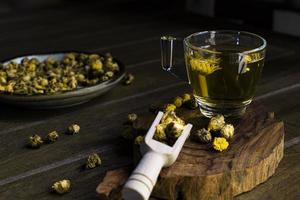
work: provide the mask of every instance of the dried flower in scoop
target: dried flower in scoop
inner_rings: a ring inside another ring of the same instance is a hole
[[[55,182],[52,186],[52,188],[55,192],[59,194],[63,194],[69,192],[71,188],[71,184],[70,180],[63,180]]]
[[[175,112],[173,111],[169,111],[171,112],[165,112],[160,122],[156,127],[156,130],[153,138],[158,141],[166,143],[170,145],[172,145],[180,135],[181,135],[184,128],[185,123],[183,120],[176,116]]]
[[[86,167],[86,168],[91,169],[101,165],[101,160],[98,154],[95,153],[95,154],[90,155],[87,160]]]
[[[229,144],[225,138],[221,137],[215,137],[213,143],[213,148],[218,151],[222,151],[227,149],[229,145]]]
[[[176,108],[177,107],[173,104],[167,104],[165,107],[164,111],[167,112],[174,111]]]
[[[221,129],[225,124],[225,120],[223,115],[219,115],[219,114],[211,118],[209,123],[208,126],[208,130],[217,131],[221,130]]]
[[[132,74],[128,73],[130,74],[127,74],[124,78],[124,84],[126,85],[130,85],[133,81],[135,78]]]
[[[182,125],[185,125],[185,122],[177,116],[175,112],[173,111],[169,111],[171,112],[165,112],[162,118],[160,123],[163,124],[168,124],[174,122],[174,123],[178,123]]]
[[[223,137],[227,139],[231,139],[233,137],[234,133],[234,126],[230,124],[226,124],[221,128],[220,132]]]
[[[128,115],[128,121],[132,123],[133,122],[136,120],[137,120],[138,117],[137,114],[133,113],[129,114]]]
[[[165,131],[165,125],[163,124],[159,124],[156,126],[156,130],[155,133],[153,137],[155,140],[159,141],[163,142],[161,141],[166,141],[167,139],[167,137]]]
[[[210,132],[204,128],[197,130],[194,134],[194,138],[193,136],[194,140],[196,140],[198,142],[207,143],[211,142],[212,138],[212,136]]]
[[[182,132],[184,128],[184,125],[180,123],[172,122],[168,124],[165,129],[166,134],[168,137],[169,138],[175,139],[181,136]]]
[[[68,133],[74,135],[74,134],[78,134],[80,131],[80,126],[76,124],[73,124],[69,126],[68,129]]]
[[[183,103],[183,99],[179,96],[178,96],[174,98],[173,103],[176,107],[181,107],[182,103]]]
[[[144,136],[137,136],[134,141],[135,144],[138,145],[142,144],[144,141]]]
[[[43,143],[43,142],[42,138],[38,135],[35,134],[35,135],[30,136],[29,139],[29,145],[33,148],[39,148]]]
[[[51,142],[55,142],[59,137],[58,133],[56,132],[58,131],[53,131],[49,133],[48,132],[47,139],[47,140]]]

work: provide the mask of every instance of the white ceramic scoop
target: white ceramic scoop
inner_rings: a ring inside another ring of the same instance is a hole
[[[171,147],[165,144],[153,139],[154,132],[155,134],[156,127],[160,122],[164,112],[159,112],[156,117],[149,130],[145,138],[145,143],[141,147],[141,152],[143,155],[143,157],[134,171],[127,181],[123,188],[122,193],[124,200],[148,200],[162,168],[163,167],[167,167],[173,164],[177,158],[181,150],[183,145],[188,137],[192,127],[191,123],[186,125],[185,126],[181,136],[177,140],[175,144]]]

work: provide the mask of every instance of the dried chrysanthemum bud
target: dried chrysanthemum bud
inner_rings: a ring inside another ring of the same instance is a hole
[[[100,56],[96,54],[91,54],[87,57],[91,60],[94,60],[99,59]]]
[[[144,141],[144,136],[137,136],[134,141],[135,144],[138,145],[142,144]]]
[[[35,135],[30,136],[29,139],[29,145],[33,148],[39,148],[43,143],[43,142],[42,138],[38,135],[35,134]]]
[[[198,104],[195,98],[193,97],[188,101],[187,100],[186,104],[188,108],[193,110],[197,108],[198,108],[199,105]]]
[[[68,129],[68,133],[74,135],[74,134],[78,134],[80,131],[80,126],[76,124],[73,124],[69,126]]]
[[[53,192],[54,191],[59,194],[63,194],[69,192],[71,188],[71,184],[70,180],[63,179],[65,180],[61,180],[56,182],[52,185]]]
[[[166,112],[170,112],[175,110],[176,108],[177,107],[173,104],[167,104],[165,107],[164,111]]]
[[[212,136],[210,132],[204,128],[197,130],[194,134],[193,136],[195,136],[192,138],[198,142],[207,143],[211,142],[212,138]]]
[[[233,137],[234,133],[234,126],[230,124],[226,124],[221,128],[220,132],[223,137],[227,139],[231,139]]]
[[[184,128],[184,125],[180,124],[181,123],[172,122],[170,123],[166,126],[165,130],[167,137],[171,139],[175,139],[181,136],[182,132]]]
[[[178,96],[174,98],[173,103],[176,107],[181,107],[182,103],[183,103],[183,99],[180,97]]]
[[[221,137],[215,137],[213,143],[213,148],[218,151],[222,151],[227,149],[229,145],[229,144],[225,138]]]
[[[124,84],[126,85],[130,85],[133,81],[135,78],[132,74],[128,73],[130,74],[126,74],[126,76],[124,78]]]
[[[96,71],[100,71],[103,67],[103,65],[101,61],[102,60],[97,59],[99,60],[93,60],[91,63],[91,68]]]
[[[167,138],[165,131],[165,126],[162,124],[158,124],[156,127],[156,128],[153,138],[158,141],[165,141]]]
[[[111,78],[114,76],[114,72],[110,71],[108,71],[104,74],[108,77]]]
[[[7,81],[6,77],[2,76],[0,76],[0,84],[6,84],[7,82]]]
[[[108,70],[112,71],[116,72],[114,71],[119,71],[119,66],[117,62],[114,62],[113,58],[110,54],[110,56],[106,56],[105,64]]]
[[[101,163],[102,163],[100,158],[98,154],[94,153],[95,154],[90,155],[87,160],[86,167],[86,168],[91,169],[101,165]]]
[[[104,74],[101,78],[101,79],[103,82],[109,80],[109,77],[105,75]]]
[[[59,137],[58,133],[56,132],[58,131],[53,131],[49,133],[48,132],[47,139],[47,140],[51,142],[55,142]]]
[[[221,130],[221,129],[225,124],[225,120],[223,115],[219,115],[219,114],[211,118],[209,123],[208,126],[208,130],[217,131]]]
[[[132,123],[133,122],[136,120],[137,120],[138,117],[137,114],[133,113],[129,114],[128,115],[128,121]]]
[[[185,122],[177,116],[175,112],[173,111],[168,111],[170,112],[165,112],[162,118],[160,123],[162,124],[166,124],[173,123],[171,122],[182,124],[180,125],[185,125]]]
[[[186,93],[182,95],[182,102],[185,103],[186,103],[192,99],[190,98],[192,98],[190,94]]]

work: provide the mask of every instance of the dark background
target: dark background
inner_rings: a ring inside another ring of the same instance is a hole
[[[133,84],[129,86],[119,85],[104,96],[98,97],[87,103],[75,107],[57,110],[34,110],[15,107],[0,103],[0,200],[43,200],[54,199],[75,200],[98,200],[95,190],[107,171],[132,164],[132,155],[125,152],[124,143],[120,137],[127,114],[134,112],[138,114],[146,113],[153,102],[165,103],[176,96],[190,91],[189,84],[182,82],[160,69],[160,53],[159,36],[168,34],[183,37],[198,31],[217,29],[236,29],[249,31],[262,35],[268,42],[267,53],[262,78],[257,88],[255,101],[267,106],[268,110],[275,112],[275,116],[285,124],[285,154],[274,176],[250,192],[237,196],[237,200],[268,200],[272,199],[287,200],[299,199],[300,167],[300,103],[300,79],[299,60],[300,56],[299,7],[296,0],[283,1],[210,0],[165,1],[161,0],[108,0],[104,1],[86,0],[1,0],[0,5],[0,61],[16,56],[61,51],[89,51],[97,53],[110,52],[125,64],[128,72],[134,74],[136,78]],[[58,141],[34,150],[26,148],[28,137],[33,134],[44,136],[53,129],[61,133]],[[49,192],[49,187],[56,181],[65,178],[72,179],[72,192],[59,197]],[[81,170],[87,156],[92,153],[99,153],[103,160],[102,166],[94,170]],[[64,135],[66,127],[73,123],[80,123],[81,133],[75,136]],[[126,145],[127,149],[132,150],[132,145]]]
[[[0,16],[25,16],[30,13],[45,12],[50,9],[68,10],[69,9],[76,6],[89,8],[91,12],[97,12],[101,13],[109,7],[114,7],[114,9],[119,9],[123,11],[128,11],[130,15],[134,16],[137,12],[142,11],[146,8],[154,11],[161,10],[169,11],[175,8],[179,12],[195,13],[199,15],[218,18],[238,24],[246,24],[292,35],[300,36],[300,0],[251,0],[247,1],[233,0],[174,0],[145,0],[141,1],[133,0],[109,0],[107,1],[91,0],[22,0],[2,0],[0,3]]]

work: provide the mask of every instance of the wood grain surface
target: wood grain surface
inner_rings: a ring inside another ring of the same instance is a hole
[[[128,154],[132,147],[121,142],[119,136],[122,129],[122,123],[125,119],[127,114],[132,112],[141,113],[148,109],[149,105],[154,102],[161,102],[190,90],[188,85],[161,71],[160,66],[159,36],[166,34],[175,35],[181,37],[196,31],[215,29],[238,29],[251,31],[260,34],[268,40],[268,52],[262,78],[257,90],[256,99],[266,105],[269,110],[275,111],[277,118],[285,122],[285,154],[274,176],[248,193],[240,195],[236,198],[240,200],[257,199],[299,199],[300,169],[300,150],[299,146],[300,110],[299,60],[300,56],[300,39],[289,37],[263,30],[258,30],[252,27],[235,24],[221,20],[209,19],[184,12],[184,6],[176,7],[172,5],[149,3],[147,5],[128,3],[105,5],[101,2],[92,6],[85,2],[74,4],[69,1],[73,5],[68,6],[35,11],[16,11],[12,13],[3,14],[0,18],[0,60],[4,60],[21,55],[71,50],[82,51],[88,51],[100,53],[110,52],[126,64],[128,71],[136,76],[136,80],[133,85],[127,87],[120,85],[106,95],[98,98],[86,104],[73,108],[50,111],[38,111],[16,108],[1,103],[0,108],[0,199],[10,200],[83,199],[98,199],[95,190],[96,186],[102,179],[106,171],[132,165],[132,159]],[[33,150],[25,148],[28,136],[32,134],[46,135],[51,130],[57,130],[61,136],[56,143],[43,146],[39,149]],[[68,177],[72,182],[72,191],[65,195],[61,196],[50,193],[49,188],[53,182]],[[87,156],[95,152],[99,153],[103,160],[102,166],[93,170],[81,170]],[[75,122],[79,123],[83,129],[79,135],[71,136],[63,134],[68,125]]]
[[[277,167],[283,156],[284,148],[284,123],[273,118],[274,113],[267,113],[262,105],[255,104],[251,104],[242,119],[236,120],[226,119],[227,123],[232,123],[235,127],[235,135],[233,139],[229,141],[229,149],[221,153],[213,150],[211,144],[200,144],[195,142],[190,138],[185,144],[176,162],[171,166],[162,170],[153,191],[152,196],[173,200],[174,199],[183,199],[190,200],[197,199],[201,200],[218,199],[231,199],[239,194],[249,191],[258,185],[264,182],[275,173]],[[118,170],[109,171],[98,187],[97,193],[102,196],[116,195],[120,196],[119,189],[124,182],[124,176],[129,177],[130,169],[122,168]],[[177,109],[177,114],[187,122],[192,123],[193,127],[191,135],[197,130],[206,126],[209,120],[197,110],[189,110],[185,108]],[[139,117],[134,126],[140,133],[146,134],[149,127],[150,127],[155,115],[148,112]],[[118,184],[111,185],[113,189],[105,187],[111,180]],[[139,154],[139,149],[135,148],[134,156]]]

